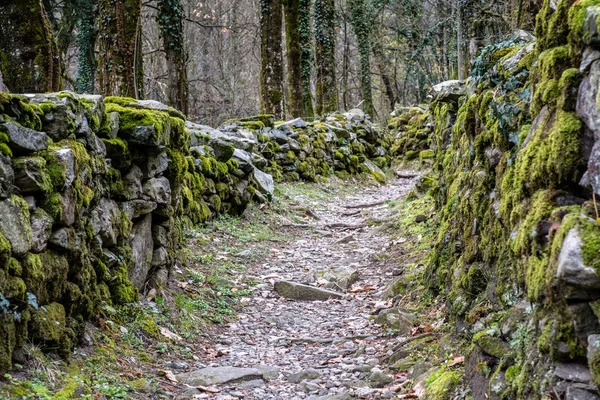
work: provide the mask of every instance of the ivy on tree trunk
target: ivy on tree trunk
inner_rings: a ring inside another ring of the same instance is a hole
[[[157,19],[159,24],[165,52],[167,64],[168,80],[168,101],[170,105],[180,110],[187,115],[188,111],[188,84],[186,66],[186,54],[184,46],[183,25],[183,9],[180,0],[160,0],[159,3]]]
[[[281,26],[282,18],[282,4],[281,0],[261,0],[260,5],[261,49],[261,82],[260,86],[261,102],[261,113],[273,114],[278,118],[282,118],[284,109],[283,80],[282,32]]]
[[[364,0],[349,0],[348,4],[350,12],[350,22],[354,30],[358,46],[360,62],[360,72],[361,90],[363,98],[363,108],[364,112],[372,116],[374,111],[373,104],[370,64],[371,44],[371,37],[370,14]]]
[[[286,40],[287,69],[289,97],[289,112],[293,118],[303,116],[303,87],[301,66],[302,62],[301,58],[302,52],[299,27],[299,0],[284,0],[284,9]]]
[[[143,77],[141,31],[141,0],[99,0],[99,25],[98,46],[99,50],[98,69],[98,79],[101,93],[105,95],[126,96],[136,98],[143,98]]]
[[[310,118],[314,117],[311,89],[312,51],[311,16],[310,14],[311,0],[299,0],[298,6],[299,8],[299,42],[301,51],[300,64],[301,73],[303,98],[302,111],[302,116]]]
[[[338,101],[336,84],[335,63],[335,41],[334,18],[334,0],[315,0],[314,12],[316,52],[316,112],[320,115],[338,110]]]
[[[11,91],[18,93],[59,91],[61,86],[60,73],[60,59],[47,12],[41,0],[2,0],[0,8],[0,67],[4,83]]]
[[[75,89],[78,93],[94,93],[95,87],[96,63],[94,49],[97,32],[95,25],[97,11],[96,0],[78,0],[78,4],[80,12],[77,24],[77,43],[79,51]]]

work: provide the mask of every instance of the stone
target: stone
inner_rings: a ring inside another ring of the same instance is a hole
[[[119,225],[121,224],[120,211],[116,202],[102,197],[95,208],[91,212],[90,222],[94,236],[100,239],[100,244],[104,247],[110,247],[116,245],[119,233]]]
[[[28,95],[31,104],[39,105],[51,103],[52,106],[47,108],[41,117],[45,132],[56,142],[75,134],[80,130],[84,116],[84,114],[77,112],[79,108],[77,97],[73,92],[62,92],[69,94],[66,96],[58,96],[58,93],[40,94]]]
[[[375,323],[376,323],[387,329],[397,331],[400,335],[409,334],[412,327],[415,323],[414,318],[409,314],[400,309],[396,308],[389,308],[381,311],[375,319]]]
[[[153,225],[152,228],[152,235],[154,243],[157,246],[169,247],[169,237],[168,230],[164,227],[160,225]]]
[[[159,267],[166,266],[169,262],[169,256],[166,248],[162,247],[157,247],[159,248],[154,249],[152,257],[152,267]]]
[[[252,160],[252,155],[246,151],[238,149],[235,149],[232,158],[238,162],[240,169],[246,173],[253,171],[254,167]]]
[[[530,43],[523,47],[519,50],[512,56],[507,59],[502,61],[500,65],[507,71],[510,73],[513,73],[517,71],[519,63],[523,58],[526,55],[535,49],[535,41]],[[523,31],[521,32],[528,33]]]
[[[169,180],[165,177],[159,177],[150,179],[143,184],[143,194],[156,203],[162,205],[171,204],[171,189]]]
[[[591,378],[590,370],[585,365],[577,363],[558,363],[555,368],[554,374],[558,378],[574,382],[589,383]]]
[[[52,233],[47,243],[54,245],[52,246],[63,251],[73,252],[75,253],[80,251],[82,240],[81,235],[76,232],[73,228],[68,227],[64,227],[57,230]]]
[[[565,395],[565,400],[600,400],[600,396],[596,393],[593,393],[587,390],[571,386],[568,386]]]
[[[598,24],[598,19],[600,16],[600,7],[596,6],[591,6],[586,9],[586,14],[583,25],[582,32],[583,43],[592,47],[596,47],[600,46],[600,32]]]
[[[41,157],[21,157],[13,159],[14,173],[14,183],[19,189],[21,194],[31,194],[50,190],[52,185],[49,177],[47,173],[46,161]]]
[[[268,136],[270,140],[274,140],[277,144],[283,145],[287,144],[290,139],[284,132],[278,129],[271,129],[271,130],[267,132],[267,137]]]
[[[245,381],[255,380],[262,377],[262,373],[257,368],[244,368],[223,366],[221,367],[208,367],[187,373],[175,375],[178,381],[192,386],[208,386]]]
[[[427,217],[424,215],[420,215],[422,214],[415,216],[415,222],[418,223],[424,222],[427,221]]]
[[[591,63],[589,67],[589,72],[583,79],[579,87],[576,108],[576,114],[580,117],[587,127],[593,131],[596,142],[600,137],[600,110],[597,103],[598,90],[600,83],[600,59]]]
[[[377,368],[373,368],[368,378],[368,382],[370,387],[375,388],[381,388],[392,382],[395,380],[391,376],[384,373],[381,369]]]
[[[9,196],[13,188],[14,180],[14,171],[12,167],[10,158],[0,153],[0,200]]]
[[[292,383],[296,383],[297,384],[305,380],[313,380],[318,378],[322,375],[321,374],[320,372],[313,368],[308,368],[310,369],[303,370],[296,373],[291,374],[287,376],[287,380]]]
[[[484,353],[495,357],[500,358],[509,352],[510,348],[508,344],[498,337],[496,337],[482,332],[474,335],[473,341]]]
[[[65,177],[65,181],[64,186],[67,187],[71,186],[75,179],[75,155],[72,149],[68,148],[64,148],[53,151],[55,152],[57,162],[61,164]]]
[[[439,101],[444,102],[450,101],[457,102],[459,98],[466,94],[466,89],[465,82],[460,80],[450,80],[439,83],[433,86],[431,90],[431,94],[433,98]]]
[[[283,297],[294,300],[309,301],[324,301],[330,299],[341,299],[344,295],[341,293],[293,282],[285,281],[279,281],[274,283],[274,288],[277,293]]]
[[[34,210],[31,214],[30,220],[32,232],[32,243],[31,252],[35,253],[39,253],[45,250],[49,239],[52,233],[53,219],[47,212],[40,208]]]
[[[600,377],[597,370],[600,359],[600,334],[593,334],[588,336],[587,341],[588,344],[587,349],[587,356],[589,368],[591,372],[591,376],[594,382],[600,382]]]
[[[146,161],[143,165],[143,178],[151,178],[156,176],[162,173],[167,170],[168,166],[168,157],[166,151],[162,151],[156,154],[151,154],[147,156]]]
[[[238,129],[237,132],[226,132],[207,126],[193,123],[189,121],[186,121],[186,126],[192,136],[192,145],[205,144],[216,150],[215,148],[224,144],[232,146],[235,148],[251,152],[258,143],[252,132],[242,129]]]
[[[0,233],[11,243],[12,253],[17,256],[26,254],[31,249],[33,241],[28,208],[27,203],[20,197],[14,195],[10,198],[0,201]]]
[[[142,185],[143,173],[141,169],[137,165],[133,165],[126,175],[123,177],[123,181],[125,188],[127,196],[130,200],[137,199],[141,197],[142,191]]]
[[[112,112],[108,114],[108,136],[111,138],[115,138],[117,137],[120,125],[120,114],[117,112]]]
[[[341,267],[330,272],[324,275],[325,278],[329,280],[333,283],[332,287],[338,287],[345,290],[350,288],[351,285],[359,280],[359,274],[357,270],[353,268],[349,267]]]
[[[496,167],[499,163],[502,157],[503,153],[496,147],[491,147],[485,150],[486,159],[487,158],[489,163],[492,168]]]
[[[140,217],[140,216],[148,214],[154,211],[157,207],[157,203],[152,201],[137,199],[120,203],[120,209],[127,214],[128,218],[132,220]]]
[[[266,194],[272,196],[274,192],[274,181],[272,176],[262,171],[257,168],[254,168],[254,172],[253,177],[258,189],[261,193]]]
[[[385,173],[372,161],[370,160],[365,160],[362,165],[363,165],[373,178],[375,180],[380,183],[385,183],[386,179]]]
[[[36,209],[37,208],[36,203],[35,197],[30,195],[31,196],[25,196],[23,197],[24,199],[27,203],[29,210],[32,211]]]
[[[22,126],[12,121],[8,121],[0,125],[0,131],[5,132],[8,136],[11,150],[16,154],[23,154],[47,149],[48,145],[48,136],[43,132],[39,132]]]
[[[276,380],[279,376],[280,372],[280,368],[275,366],[269,365],[259,364],[252,367],[260,371],[263,379],[268,381],[272,380]]]
[[[111,268],[116,265],[119,261],[119,259],[114,253],[107,249],[102,249],[102,260],[107,267]]]
[[[129,272],[129,277],[131,282],[138,290],[142,291],[147,278],[148,272],[151,267],[154,246],[152,238],[152,214],[148,214],[139,221],[133,225],[130,244],[132,248],[133,264]]]
[[[583,299],[598,298],[600,294],[597,289],[600,289],[600,278],[596,273],[595,269],[584,264],[582,252],[582,241],[579,232],[577,228],[572,228],[567,234],[564,240],[558,259],[558,264],[556,276],[564,283],[574,288],[567,295],[568,298],[575,299]]]

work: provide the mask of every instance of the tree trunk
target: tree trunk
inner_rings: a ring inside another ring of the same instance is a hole
[[[281,0],[261,0],[260,4],[261,6],[260,23],[261,31],[261,83],[260,87],[261,97],[261,112],[264,113],[274,114],[276,118],[282,118],[284,109],[283,80],[282,33],[281,25],[282,21],[282,4]]]
[[[465,48],[463,34],[463,12],[462,7],[461,0],[456,0],[455,4],[456,4],[457,42],[457,56],[458,78],[460,80],[466,79],[467,75],[467,69],[465,53]]]
[[[372,116],[374,112],[370,66],[371,40],[370,36],[371,32],[370,21],[364,0],[349,0],[349,5],[351,17],[350,20],[353,27],[358,44],[358,48],[360,60],[360,73],[361,89],[363,97],[363,108],[364,112]]]
[[[101,94],[108,96],[126,96],[136,98],[143,98],[143,75],[141,43],[141,0],[99,0],[99,34],[98,38],[99,58],[98,79]]]
[[[287,57],[287,71],[289,98],[290,102],[288,110],[292,117],[299,117],[303,116],[303,84],[301,70],[301,66],[302,62],[301,58],[302,50],[300,41],[299,20],[299,0],[283,0],[284,4],[284,9]]]
[[[96,63],[94,50],[97,32],[95,28],[95,24],[97,13],[96,0],[79,0],[79,19],[77,22],[77,44],[79,49],[79,53],[75,89],[78,93],[94,93],[95,89]]]
[[[301,53],[300,60],[300,68],[302,84],[302,116],[313,119],[314,115],[311,90],[312,61],[311,20],[310,12],[311,0],[299,0],[299,38]]]
[[[4,84],[15,93],[42,92],[60,91],[60,59],[49,19],[44,6],[41,0],[2,0],[0,8],[0,69],[2,73]]]
[[[159,0],[159,9],[157,17],[159,24],[163,41],[163,45],[166,57],[168,77],[168,104],[184,113],[188,114],[188,86],[186,66],[186,53],[184,48],[183,25],[183,9],[179,0]]]
[[[383,42],[382,44],[383,33],[378,29],[377,29],[374,36],[376,39],[373,45],[373,54],[378,68],[381,75],[381,79],[385,89],[385,92],[391,112],[395,109],[396,98],[393,87],[391,78],[386,67],[387,63],[385,57],[383,49]],[[383,21],[381,24],[377,24],[377,26],[383,26]]]
[[[316,112],[321,115],[338,110],[338,102],[335,71],[335,41],[334,18],[334,0],[315,0],[315,30],[316,52]]]

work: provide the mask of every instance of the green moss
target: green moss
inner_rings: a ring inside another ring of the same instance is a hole
[[[457,371],[443,371],[443,370],[438,373],[434,373],[431,377],[426,380],[425,389],[423,399],[428,400],[445,400],[453,397],[454,391],[461,381],[461,374]]]
[[[31,156],[29,157],[21,157],[13,159],[13,167],[17,172],[24,171],[28,171],[27,175],[31,180],[35,181],[35,185],[41,189],[41,191],[47,193],[53,190],[51,171],[47,166],[47,162],[44,158],[37,156]]]
[[[491,336],[491,335],[484,331],[480,331],[473,336],[472,342],[478,346],[486,353],[499,358],[503,357],[507,353],[508,349],[508,345],[498,337]]]
[[[138,291],[129,280],[127,264],[125,262],[121,262],[111,271],[112,275],[112,279],[108,283],[112,299],[114,303],[119,304],[131,303],[137,301],[138,297]]]
[[[146,145],[168,145],[170,142],[171,122],[171,118],[168,113],[159,111],[142,109],[126,108],[114,103],[108,103],[106,106],[106,113],[118,112],[120,118],[119,135],[131,142]]]
[[[126,97],[107,96],[109,97],[104,98],[105,105],[106,104],[116,104],[125,107],[129,105],[131,103],[137,103],[137,100],[132,98]]]
[[[131,165],[131,155],[129,150],[128,145],[125,141],[119,138],[107,139],[101,139],[104,143],[106,147],[108,156],[111,160],[113,167],[123,170],[128,169]]]

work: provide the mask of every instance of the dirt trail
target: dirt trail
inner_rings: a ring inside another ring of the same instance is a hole
[[[392,245],[392,238],[378,226],[391,216],[387,201],[402,198],[413,186],[415,180],[399,178],[379,187],[369,187],[351,196],[332,198],[325,202],[300,197],[295,200],[299,207],[306,207],[313,216],[311,227],[283,226],[279,228],[293,230],[298,239],[283,247],[275,244],[268,252],[268,256],[251,265],[248,271],[258,282],[236,321],[226,325],[219,335],[213,338],[217,343],[216,348],[225,354],[203,365],[207,367],[224,367],[218,373],[240,372],[241,378],[229,383],[214,385],[220,392],[191,389],[177,398],[244,399],[299,399],[392,398],[393,394],[388,385],[402,383],[402,378],[390,383],[394,375],[378,370],[379,359],[384,356],[390,341],[398,339],[384,334],[384,330],[374,322],[374,314],[383,307],[382,296],[385,287],[398,272],[398,265],[386,258],[386,250]],[[298,301],[285,299],[273,290],[273,283],[282,280],[318,286],[333,278],[327,271],[337,271],[350,268],[358,272],[359,279],[346,291],[340,290],[340,281],[330,289],[346,293],[342,299],[322,301]],[[262,379],[250,370],[235,369],[240,367],[253,368],[258,367],[263,375]],[[196,386],[191,376],[186,382]],[[385,385],[389,388],[377,389]]]

